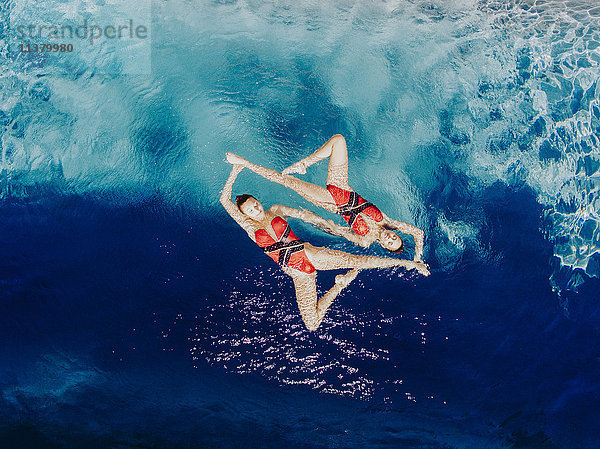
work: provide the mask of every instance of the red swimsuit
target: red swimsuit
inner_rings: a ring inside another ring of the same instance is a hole
[[[263,249],[265,253],[281,266],[286,266],[303,272],[308,274],[312,273],[316,270],[306,255],[304,249],[304,242],[295,236],[286,220],[278,216],[271,220],[271,225],[277,237],[277,241],[272,238],[265,229],[260,229],[255,232],[255,239],[257,244]]]
[[[371,203],[367,201],[355,192],[345,190],[334,185],[326,185],[327,189],[338,207],[338,212],[351,227],[353,231],[362,236],[366,235],[370,231],[369,227],[365,221],[360,214],[365,214],[376,222],[383,221],[383,216],[380,210]]]

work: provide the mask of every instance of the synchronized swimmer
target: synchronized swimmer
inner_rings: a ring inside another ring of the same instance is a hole
[[[330,220],[325,220],[307,210],[306,221],[332,234],[340,236],[360,246],[369,247],[375,240],[385,249],[397,253],[403,251],[403,241],[393,230],[412,235],[415,242],[414,261],[422,260],[424,232],[415,226],[390,218],[381,212],[376,206],[365,200],[352,189],[348,182],[348,156],[346,142],[342,135],[336,134],[311,155],[285,169],[281,173],[252,163],[236,155],[229,155],[232,163],[241,164],[268,180],[285,186],[293,190],[310,202],[327,210],[341,215],[350,227],[338,226]],[[308,167],[326,158],[329,160],[326,188],[300,180],[290,175],[290,173],[305,174]]]
[[[291,277],[294,283],[298,305],[303,320],[308,330],[317,330],[329,307],[342,290],[349,285],[361,269],[397,267],[416,270],[425,276],[430,275],[427,266],[420,260],[423,246],[423,232],[413,226],[390,219],[381,213],[379,209],[355,193],[347,183],[348,160],[345,142],[340,135],[336,135],[312,155],[291,166],[282,173],[252,164],[244,159],[231,153],[227,153],[227,160],[233,167],[221,195],[220,201],[228,213],[247,233],[249,237]],[[235,204],[231,201],[233,184],[244,166],[266,178],[292,188],[313,203],[340,214],[350,224],[352,231],[336,225],[331,220],[325,220],[309,211],[296,209],[281,205],[274,205],[266,211],[254,196],[246,194],[237,196]],[[376,240],[385,248],[396,253],[403,250],[403,242],[388,226],[415,235],[415,260],[411,261],[393,258],[357,255],[322,247],[316,247],[296,237],[284,217],[298,218],[363,246],[367,246]],[[326,157],[330,157],[327,189],[299,180],[287,174],[296,171],[305,171],[306,167]],[[334,286],[318,300],[316,289],[316,274],[318,270],[330,270],[351,269],[345,274],[336,276]]]

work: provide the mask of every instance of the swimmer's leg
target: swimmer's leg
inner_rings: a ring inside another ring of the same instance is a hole
[[[327,181],[327,185],[332,184],[347,190],[352,190],[348,184],[348,157],[346,141],[342,135],[336,134],[312,154],[282,171],[283,174],[298,173],[302,174],[306,173],[306,168],[323,159],[329,158],[329,163]]]
[[[385,258],[373,256],[358,255],[327,248],[320,248],[312,247],[307,252],[309,259],[317,270],[331,270],[348,268],[353,269],[385,268],[399,266],[408,269],[416,269],[424,275],[428,275],[429,273],[424,263],[417,262],[393,258]]]
[[[285,271],[292,276],[295,288],[298,306],[303,320],[306,326],[309,330],[316,330],[321,323],[328,309],[339,294],[358,274],[358,270],[351,270],[345,275],[336,277],[336,282],[332,288],[317,301],[316,282],[316,275],[310,275],[294,273],[290,270]]]
[[[292,176],[280,173],[275,170],[263,167],[244,160],[243,165],[257,174],[271,181],[282,185],[293,190],[302,196],[311,203],[335,212],[337,210],[330,194],[328,190],[315,184],[300,180]]]

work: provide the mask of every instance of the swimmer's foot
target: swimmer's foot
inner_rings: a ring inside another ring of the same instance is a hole
[[[295,163],[288,167],[282,171],[282,174],[285,175],[296,173],[301,174],[306,174],[306,167],[305,163],[301,160],[301,161]]]
[[[337,275],[334,282],[342,287],[342,289],[347,287],[356,277],[360,270],[356,269],[355,269],[348,271],[346,274],[342,275]]]
[[[247,160],[239,156],[229,152],[227,153],[226,154],[226,159],[230,164],[237,165],[245,165],[247,162]]]

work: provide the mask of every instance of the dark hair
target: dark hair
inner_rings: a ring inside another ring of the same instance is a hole
[[[236,201],[235,201],[238,208],[241,212],[240,206],[245,203],[248,199],[253,198],[257,199],[256,198],[249,194],[244,194],[236,196]]]

